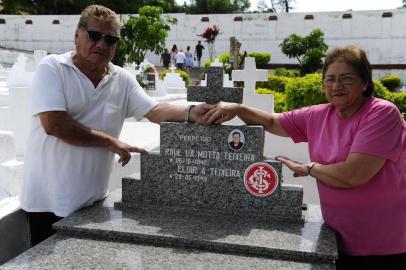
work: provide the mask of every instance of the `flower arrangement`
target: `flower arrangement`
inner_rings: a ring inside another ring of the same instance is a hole
[[[214,45],[216,38],[220,34],[220,30],[219,26],[215,25],[212,26],[207,28],[206,28],[203,33],[198,35],[205,39],[206,40],[204,41],[208,43],[208,47],[209,55],[211,60],[213,59],[214,51]]]
[[[139,68],[141,72],[141,73],[145,74],[150,73],[156,73],[157,71],[154,65],[153,64],[146,62],[144,62],[140,64]]]

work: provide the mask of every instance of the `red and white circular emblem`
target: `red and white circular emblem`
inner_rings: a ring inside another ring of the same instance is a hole
[[[265,197],[270,195],[277,189],[279,181],[277,173],[273,167],[266,163],[258,162],[260,163],[255,163],[249,166],[246,170],[244,174],[244,184],[246,188],[249,192],[255,196],[260,197]]]

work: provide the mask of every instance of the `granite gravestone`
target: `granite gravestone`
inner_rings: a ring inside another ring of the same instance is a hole
[[[214,104],[223,101],[238,103],[242,103],[242,98],[243,92],[242,88],[232,87],[223,87],[223,80],[224,72],[223,67],[211,66],[208,68],[207,81],[207,86],[189,86],[187,94],[187,101],[192,101],[205,102],[210,104]]]
[[[223,213],[263,219],[280,219],[298,221],[302,220],[302,203],[303,191],[301,187],[293,186],[286,187],[281,185],[281,162],[269,160],[263,157],[264,137],[263,127],[257,126],[234,126],[216,125],[206,126],[187,123],[167,123],[160,123],[160,135],[161,141],[160,154],[141,155],[141,179],[124,178],[121,207],[126,208],[158,207],[174,210]],[[237,87],[229,88],[222,87],[223,76],[223,69],[218,67],[210,67],[208,77],[208,87],[188,87],[188,101],[204,101],[210,103],[222,101],[242,102],[242,89]]]

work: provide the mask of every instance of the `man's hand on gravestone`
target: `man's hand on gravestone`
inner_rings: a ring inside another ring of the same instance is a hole
[[[201,103],[203,104],[200,104],[191,108],[189,117],[191,121],[199,124],[206,124],[208,123],[204,120],[204,116],[208,113],[207,112],[215,107],[215,105],[211,104]]]
[[[212,123],[219,124],[225,122],[234,118],[237,114],[240,104],[223,102],[221,102],[216,104],[213,108],[208,111],[203,118],[206,123],[209,124],[214,124]]]
[[[130,161],[131,157],[131,152],[136,152],[146,154],[147,152],[145,149],[133,146],[127,145],[129,144],[124,143],[119,140],[113,137],[111,145],[107,148],[112,152],[118,154],[120,158],[119,158],[118,162],[123,166],[124,166]]]
[[[276,160],[280,161],[285,165],[291,170],[294,172],[293,175],[295,177],[299,177],[308,176],[309,174],[307,165],[296,161],[294,161],[286,157],[282,156],[278,156],[277,155]]]

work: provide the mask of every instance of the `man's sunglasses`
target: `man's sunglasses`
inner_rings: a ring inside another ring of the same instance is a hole
[[[116,44],[120,39],[120,37],[112,35],[106,35],[96,31],[88,30],[87,31],[90,41],[96,42],[102,39],[110,46],[112,46]]]

